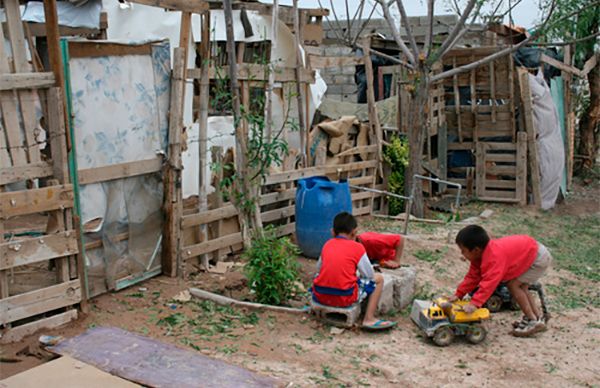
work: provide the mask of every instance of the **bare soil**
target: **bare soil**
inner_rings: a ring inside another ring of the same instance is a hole
[[[488,338],[480,345],[471,345],[459,337],[450,347],[440,348],[423,336],[404,310],[387,316],[399,322],[398,326],[388,333],[368,333],[358,330],[346,330],[340,334],[333,334],[330,326],[321,323],[309,316],[226,308],[195,300],[185,303],[172,303],[172,298],[181,291],[193,286],[235,297],[249,297],[241,265],[224,275],[201,273],[186,281],[159,277],[120,292],[103,295],[92,300],[90,313],[62,328],[36,334],[18,343],[2,346],[2,357],[21,359],[20,363],[0,363],[2,379],[48,360],[37,344],[39,334],[74,336],[93,326],[116,326],[208,355],[277,378],[286,386],[488,386],[493,387],[532,386],[537,387],[598,386],[600,379],[600,293],[597,281],[557,264],[543,280],[550,302],[552,316],[548,331],[533,338],[515,338],[509,334],[511,321],[519,317],[519,313],[507,310],[494,314],[488,324]],[[467,270],[467,264],[460,259],[459,251],[447,238],[454,235],[460,226],[420,224],[412,223],[403,263],[417,267],[418,297],[423,298],[452,291]],[[600,231],[600,191],[597,185],[578,188],[577,193],[550,212],[541,212],[532,208],[474,203],[463,210],[463,219],[487,208],[494,209],[495,215],[481,223],[494,234],[503,234],[524,224],[535,222],[531,229],[535,238],[543,238],[535,233],[541,223],[559,237],[567,234],[563,224],[547,222],[567,218],[574,223],[594,217],[591,225]],[[369,230],[400,231],[400,222],[375,219],[362,219],[362,227]],[[308,285],[315,262],[301,258],[303,283]],[[16,354],[27,346],[33,355],[25,356]],[[559,240],[568,249],[577,241]],[[596,266],[600,251],[596,257],[589,257],[591,267]]]

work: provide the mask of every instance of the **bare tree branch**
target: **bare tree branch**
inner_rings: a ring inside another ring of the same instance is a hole
[[[355,46],[358,41],[360,37],[360,36],[370,21],[376,8],[376,3],[374,2],[370,13],[366,20],[365,20],[355,36],[353,40],[352,38],[351,41],[350,46]]]
[[[426,57],[428,56],[431,49],[433,38],[433,29],[434,7],[434,0],[428,0],[427,6],[428,12],[427,18],[428,22],[428,28],[425,40],[424,48],[425,56]]]
[[[462,13],[460,18],[456,25],[449,35],[445,40],[442,45],[431,58],[428,58],[428,62],[432,63],[436,61],[444,55],[452,45],[455,41],[456,38],[462,30],[464,26],[466,21],[476,4],[478,0],[470,0],[466,7]]]
[[[350,37],[351,32],[350,17],[349,11],[349,7],[348,0],[345,0],[346,16],[347,28],[347,32]]]
[[[351,30],[354,26],[355,21],[358,16],[358,20],[360,20],[362,17],[363,10],[364,8],[365,0],[362,0],[356,10],[350,24],[350,26]]]
[[[377,0],[381,6],[384,14],[384,17],[387,21],[389,25],[393,35],[394,39],[404,54],[408,59],[410,63],[416,66],[417,61],[418,51],[413,53],[412,54],[404,42],[396,25],[389,11],[389,7],[386,0]]]
[[[415,68],[410,64],[402,60],[381,52],[371,48],[369,48],[370,52],[397,64],[405,67],[412,70]],[[354,47],[359,48],[364,51],[365,49],[363,45],[359,43],[358,43],[354,45]]]
[[[414,54],[416,60],[418,60],[419,54],[419,50],[417,46],[416,42],[413,36],[406,11],[405,10],[402,0],[396,0],[397,5],[399,9],[400,14],[402,23],[405,26],[406,34]],[[394,19],[389,19],[392,20]]]
[[[458,43],[463,37],[467,32],[472,32],[472,30],[467,26],[463,26],[462,30],[460,32],[452,43],[445,52],[441,54],[440,58],[451,49],[458,44]],[[480,2],[477,8],[473,13],[472,17],[469,24],[474,24],[474,23],[479,15],[480,15],[480,11],[483,4],[483,2]],[[433,61],[429,63],[432,63],[436,61]]]
[[[338,21],[337,26],[339,28],[332,28],[338,40],[343,43],[345,42],[345,38],[339,34],[341,29]],[[329,16],[326,16],[326,19],[331,26],[333,27],[330,19]],[[323,9],[324,8],[320,0],[317,0],[320,7],[321,8]]]
[[[580,38],[567,41],[563,42],[548,42],[540,43],[536,42],[528,43],[528,46],[552,46],[550,47],[559,46],[565,46],[593,39],[600,36],[600,32],[596,32],[596,33]]]
[[[495,60],[496,59],[516,51],[538,37],[545,29],[556,7],[557,0],[553,0],[548,14],[543,23],[537,28],[536,28],[534,33],[521,42],[516,45],[508,47],[488,56],[476,61],[441,73],[433,76],[429,79],[432,83],[437,82],[443,79],[468,71]],[[593,5],[593,3],[571,14],[557,20],[551,24],[555,24],[579,13]],[[600,1],[595,2],[600,4]]]

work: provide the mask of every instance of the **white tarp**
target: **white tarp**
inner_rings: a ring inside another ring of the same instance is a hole
[[[559,116],[549,88],[544,79],[542,72],[538,72],[537,76],[529,75],[529,79],[533,105],[533,115],[534,125],[537,131],[538,158],[540,167],[540,186],[542,202],[541,209],[548,209],[554,206],[558,197],[563,173],[565,160],[564,145],[561,134],[560,123]]]
[[[57,12],[59,24],[64,26],[86,28],[99,28],[100,20],[100,13],[102,9],[102,0],[91,0],[79,5],[64,1],[59,1],[56,3],[57,7]],[[29,1],[22,16],[22,21],[41,23],[45,23],[45,18],[43,2],[39,1]]]

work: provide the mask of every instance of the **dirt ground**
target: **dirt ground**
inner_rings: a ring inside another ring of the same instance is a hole
[[[37,344],[39,334],[74,336],[94,326],[116,326],[199,352],[279,379],[283,386],[448,386],[480,386],[501,387],[518,386],[551,387],[577,386],[600,387],[600,274],[600,187],[596,184],[582,187],[564,203],[547,212],[513,206],[471,202],[461,213],[462,219],[478,214],[485,209],[493,209],[494,215],[480,223],[496,236],[512,233],[529,233],[549,247],[556,259],[555,265],[543,280],[550,302],[552,317],[548,331],[533,338],[520,339],[509,335],[510,323],[520,315],[508,310],[494,314],[488,324],[488,338],[480,345],[470,345],[460,338],[449,347],[439,348],[424,338],[408,316],[408,310],[391,313],[387,318],[398,321],[398,327],[387,333],[368,333],[357,330],[347,330],[334,335],[330,327],[315,320],[311,316],[235,309],[197,300],[184,303],[173,303],[172,298],[181,291],[193,286],[238,297],[245,297],[247,284],[239,265],[227,274],[200,274],[187,281],[159,277],[120,292],[99,296],[92,301],[90,313],[65,327],[31,336],[20,343],[2,346],[2,357],[22,360],[14,363],[0,363],[3,378],[45,362],[44,355]],[[418,298],[451,292],[467,270],[467,264],[459,259],[459,250],[447,241],[461,226],[412,223],[403,263],[417,267]],[[363,229],[397,232],[403,227],[399,222],[370,218],[360,219]],[[303,284],[308,284],[315,262],[302,258]],[[27,347],[31,356],[16,354]]]

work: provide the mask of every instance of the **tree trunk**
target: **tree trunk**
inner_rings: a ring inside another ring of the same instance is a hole
[[[409,103],[408,137],[409,145],[409,163],[405,177],[405,185],[408,191],[406,192],[410,195],[413,184],[413,175],[420,174],[423,155],[423,148],[425,136],[427,132],[425,110],[428,100],[428,91],[429,87],[427,79],[427,72],[421,71],[419,81],[415,86],[414,94]],[[414,195],[412,213],[417,217],[422,218],[424,214],[424,207],[423,192],[419,181],[417,181],[417,186],[414,191]]]
[[[582,164],[583,167],[592,168],[595,164],[600,144],[600,64],[597,64],[593,70],[588,73],[588,79],[590,90],[590,103],[580,120],[580,139],[577,153],[585,157]]]

